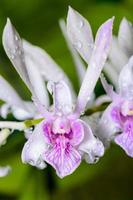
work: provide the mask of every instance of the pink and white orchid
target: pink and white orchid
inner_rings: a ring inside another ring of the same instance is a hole
[[[119,87],[119,91],[120,92],[116,93],[113,91],[111,86],[102,78],[103,85],[107,93],[111,98],[112,102],[104,112],[99,124],[98,129],[100,130],[99,135],[100,137],[105,143],[114,140],[116,144],[117,144],[122,147],[128,156],[133,157],[133,105],[133,57],[131,57],[128,62],[123,68],[120,73],[118,81]]]
[[[113,19],[109,19],[98,30],[95,41],[89,61],[89,65],[84,78],[75,104],[69,86],[70,85],[63,80],[53,81],[48,82],[48,90],[53,97],[53,106],[51,107],[45,103],[44,93],[40,76],[33,70],[36,60],[34,60],[35,51],[32,52],[28,51],[32,57],[32,59],[27,58],[25,47],[16,31],[9,20],[8,21],[5,27],[3,35],[3,44],[6,52],[12,63],[30,90],[32,94],[35,105],[38,110],[39,116],[44,118],[35,128],[32,134],[24,146],[22,153],[22,160],[24,163],[28,163],[41,169],[45,168],[47,162],[54,167],[58,176],[62,178],[72,173],[79,165],[84,158],[89,163],[94,163],[97,158],[101,157],[104,153],[104,147],[101,141],[97,138],[96,138],[89,125],[79,117],[84,113],[87,104],[93,92],[95,86],[108,55],[112,36],[112,29]],[[70,28],[70,25],[74,26],[73,20],[75,19],[75,11],[70,7],[68,14],[67,27]],[[90,36],[88,29],[88,24],[84,23],[85,18],[82,18],[83,25],[82,29],[85,34],[85,39]],[[84,40],[84,34],[83,34],[81,43]],[[13,52],[17,47],[17,50],[15,54]],[[37,63],[39,64],[41,57],[39,58]],[[81,57],[85,58],[84,53]],[[54,80],[56,75],[53,74]],[[82,24],[80,20],[78,24]]]
[[[103,69],[108,78],[109,78],[117,90],[118,88],[118,81],[119,75],[123,67],[127,63],[129,59],[133,54],[133,30],[132,23],[129,21],[124,17],[121,21],[119,26],[118,35],[119,36],[113,36],[113,38],[111,46],[111,50],[110,50],[107,62],[105,64],[104,69]]]

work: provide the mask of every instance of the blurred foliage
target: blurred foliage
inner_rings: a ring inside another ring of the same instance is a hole
[[[3,165],[10,164],[12,167],[12,173],[5,178],[0,179],[0,200],[47,200],[51,199],[56,200],[65,199],[69,200],[73,199],[94,200],[129,200],[133,199],[132,181],[133,177],[133,160],[127,157],[123,151],[120,148],[113,144],[102,159],[96,165],[88,165],[83,162],[79,168],[71,175],[62,180],[57,177],[54,170],[49,165],[45,170],[40,171],[30,166],[21,163],[21,151],[25,140],[23,134],[15,132],[8,140],[8,143],[0,149],[0,164]],[[74,84],[76,91],[78,87],[75,70],[70,54],[67,48],[58,25],[58,19],[67,17],[66,16],[69,4],[76,9],[89,20],[95,35],[95,33],[101,23],[111,16],[115,16],[114,34],[117,34],[120,21],[124,15],[133,22],[133,14],[132,10],[133,6],[133,0],[0,0],[0,38],[2,35],[3,28],[6,22],[6,18],[9,17],[22,37],[43,48],[52,56],[68,75]],[[7,58],[4,51],[0,40],[0,72],[16,89],[24,99],[30,99],[30,94]],[[99,84],[96,90],[98,94],[103,93]]]

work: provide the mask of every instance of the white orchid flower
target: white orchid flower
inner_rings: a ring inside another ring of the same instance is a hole
[[[15,29],[9,20],[8,20],[3,33],[3,42],[4,48],[9,58],[17,71],[31,92],[34,105],[38,111],[39,117],[41,117],[41,122],[36,125],[33,132],[24,146],[22,153],[22,160],[24,163],[28,163],[41,169],[45,168],[47,162],[54,167],[58,176],[62,178],[72,173],[79,165],[84,158],[89,163],[93,163],[104,154],[104,147],[101,141],[95,137],[95,134],[89,125],[81,117],[85,110],[88,102],[93,92],[108,55],[111,42],[113,19],[107,20],[98,30],[93,48],[93,50],[91,45],[91,54],[89,58],[85,50],[89,47],[85,45],[87,38],[87,36],[90,37],[90,32],[87,21],[82,16],[82,23],[79,21],[81,32],[80,36],[81,48],[80,52],[83,59],[87,60],[88,67],[81,85],[77,99],[73,99],[72,88],[68,80],[63,76],[57,80],[57,76],[61,74],[53,72],[53,81],[48,82],[48,91],[53,97],[53,107],[49,106],[49,101],[47,101],[47,95],[42,75],[44,76],[46,80],[51,80],[52,72],[46,71],[46,57],[47,59],[47,64],[52,65],[53,62],[46,53],[37,47],[35,47],[24,41],[22,41]],[[78,25],[79,14],[71,8],[69,10],[67,20],[67,26],[68,32]],[[25,126],[25,123],[19,121],[18,129],[22,130]],[[4,125],[0,124],[0,127],[4,128]],[[75,25],[75,18],[77,23]],[[13,125],[11,121],[10,126]],[[9,123],[7,123],[8,127],[9,129]],[[44,54],[46,55],[44,59]]]
[[[119,27],[118,36],[114,36],[113,39],[110,52],[108,61],[105,64],[104,71],[115,87],[118,92],[118,81],[119,75],[123,67],[127,64],[129,59],[133,54],[133,28],[131,22],[129,21],[125,18],[123,18],[121,22]]]

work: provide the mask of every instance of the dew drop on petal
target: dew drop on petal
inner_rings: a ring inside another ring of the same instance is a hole
[[[36,165],[39,166],[41,163],[41,159],[40,157],[37,161]]]
[[[90,43],[88,45],[92,50],[94,45]]]
[[[79,49],[81,49],[82,45],[83,44],[79,41],[74,45]]]
[[[18,41],[18,37],[19,36],[15,35],[15,40]]]
[[[15,58],[15,55],[12,54],[10,58],[13,59]]]
[[[29,160],[29,165],[30,163],[33,167],[34,165],[34,161],[33,160]]]
[[[81,19],[79,23],[79,28],[82,28],[84,25],[84,23]]]

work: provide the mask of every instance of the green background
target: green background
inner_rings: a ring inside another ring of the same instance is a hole
[[[15,132],[8,140],[8,143],[0,149],[0,165],[10,164],[12,167],[12,173],[5,178],[0,178],[0,200],[46,200],[50,199],[55,200],[69,200],[73,199],[94,200],[133,200],[133,159],[126,156],[124,152],[119,147],[114,144],[107,150],[104,157],[95,165],[89,165],[84,162],[81,165],[73,174],[67,177],[62,180],[57,177],[54,170],[49,165],[46,170],[40,171],[30,166],[21,163],[21,152],[25,139],[23,134]],[[92,27],[94,34],[101,24],[110,17],[115,16],[114,34],[117,34],[119,24],[123,16],[133,22],[133,0],[60,0],[0,0],[0,38],[2,35],[2,31],[6,22],[6,18],[9,17],[22,37],[43,48],[49,53],[64,70],[73,82],[76,90],[78,90],[78,83],[72,60],[58,25],[58,21],[61,17],[66,18],[68,7],[70,5],[77,10],[88,19]],[[0,40],[0,72],[16,89],[24,99],[30,99],[30,94],[9,61],[4,52],[2,45]]]

